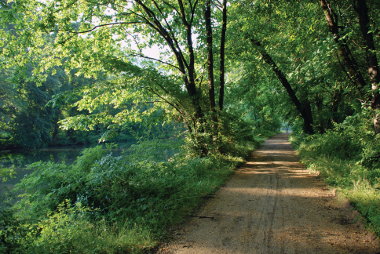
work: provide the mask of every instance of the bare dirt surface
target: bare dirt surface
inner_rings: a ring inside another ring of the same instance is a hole
[[[304,169],[289,142],[287,134],[280,134],[267,140],[261,148],[254,152],[250,161],[236,171],[235,175],[199,211],[197,215],[191,218],[180,228],[173,231],[174,237],[170,243],[163,244],[158,252],[162,254],[181,253],[305,253],[379,253],[377,242],[373,235],[348,218],[348,213],[336,196],[334,191],[327,188],[317,176]]]

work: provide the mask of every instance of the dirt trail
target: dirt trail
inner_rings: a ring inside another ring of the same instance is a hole
[[[374,237],[346,219],[345,211],[339,203],[332,190],[328,190],[318,178],[303,168],[289,143],[287,134],[280,134],[267,140],[261,148],[254,152],[252,159],[239,169],[226,185],[216,193],[215,198],[211,199],[199,211],[196,217],[191,218],[182,228],[175,231],[175,237],[171,243],[163,245],[157,253],[190,253],[194,254],[203,253],[281,253],[379,253]]]

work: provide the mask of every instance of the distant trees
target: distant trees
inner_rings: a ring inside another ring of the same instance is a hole
[[[207,1],[153,1],[145,2],[137,0],[129,2],[120,1],[106,2],[89,2],[53,1],[46,3],[35,1],[16,1],[12,8],[2,12],[9,15],[2,21],[15,24],[22,30],[17,30],[17,39],[8,37],[7,57],[13,58],[22,57],[34,65],[34,74],[27,79],[43,80],[46,76],[38,74],[43,70],[50,70],[56,65],[61,65],[68,71],[74,69],[87,77],[96,77],[101,73],[109,74],[109,79],[101,84],[97,83],[100,92],[105,101],[120,109],[126,98],[120,95],[115,99],[115,91],[127,90],[135,95],[130,98],[135,106],[148,101],[155,101],[169,104],[183,120],[194,139],[202,139],[199,144],[204,143],[207,135],[218,135],[216,130],[210,131],[211,126],[217,127],[217,112],[223,108],[224,80],[224,46],[227,11],[227,0],[222,3]],[[75,122],[76,126],[89,126],[100,121],[110,126],[117,123],[122,124],[123,120],[115,115],[113,119],[99,113],[96,117],[81,118],[86,124]],[[153,45],[161,47],[165,58],[155,59],[143,54],[142,49]],[[161,65],[139,67],[132,63],[136,57],[152,60]],[[96,100],[90,105],[83,100],[78,105],[91,111],[101,106],[100,101]],[[40,48],[46,42],[41,38],[46,38],[49,33],[54,35],[54,42],[47,51]],[[33,49],[25,53],[15,50],[16,44]],[[138,49],[122,45],[134,43]],[[202,144],[202,153],[207,153],[207,148]],[[64,125],[69,126],[71,121],[65,121]],[[215,85],[218,76],[218,92]],[[214,61],[215,56],[218,60],[219,66]],[[220,100],[215,100],[218,93]],[[66,59],[62,63],[59,59]],[[7,63],[12,66],[11,60]],[[20,63],[15,63],[21,68]]]

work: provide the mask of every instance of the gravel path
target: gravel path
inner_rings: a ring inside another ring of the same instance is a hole
[[[288,134],[280,134],[267,140],[261,148],[254,152],[250,161],[236,171],[235,175],[198,212],[196,216],[189,219],[189,221],[173,232],[175,236],[172,242],[163,245],[158,252],[163,254],[178,253],[279,253],[379,253],[376,241],[371,233],[367,233],[361,227],[349,220],[347,211],[335,195],[334,191],[328,189],[316,176],[305,170],[288,141]]]

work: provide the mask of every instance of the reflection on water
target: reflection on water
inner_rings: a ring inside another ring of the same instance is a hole
[[[80,154],[83,149],[96,146],[97,145],[77,145],[73,146],[66,146],[46,148],[37,150],[30,151],[10,152],[0,152],[0,168],[14,168],[14,171],[17,173],[15,178],[8,179],[5,183],[0,180],[0,196],[3,196],[6,188],[11,189],[13,188],[15,184],[19,183],[24,176],[33,172],[30,170],[26,169],[26,165],[36,162],[41,161],[48,162],[46,161],[51,161],[55,163],[64,163],[68,165],[72,164]],[[112,155],[116,156],[120,156],[122,152],[128,149],[134,142],[129,142],[127,143],[119,143],[117,149],[112,149]]]

